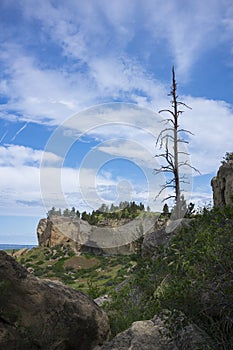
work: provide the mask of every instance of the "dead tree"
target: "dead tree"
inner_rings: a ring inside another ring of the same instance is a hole
[[[184,111],[179,109],[180,105],[181,106],[191,109],[184,103],[178,100],[177,91],[177,86],[175,76],[175,70],[173,65],[172,70],[172,85],[171,90],[169,96],[173,97],[172,98],[171,103],[172,108],[160,110],[159,113],[165,112],[171,115],[169,118],[163,120],[166,126],[159,134],[156,143],[156,147],[159,143],[159,148],[164,152],[154,156],[161,158],[165,160],[165,164],[154,170],[155,174],[164,173],[170,173],[172,176],[172,178],[168,179],[159,192],[156,197],[156,198],[165,190],[170,188],[174,190],[174,194],[169,195],[162,200],[164,201],[174,197],[175,203],[175,218],[182,218],[181,207],[182,206],[181,199],[181,189],[180,187],[181,183],[187,183],[184,178],[185,177],[180,177],[180,168],[184,166],[191,168],[196,171],[199,171],[191,166],[188,161],[180,161],[179,157],[181,154],[186,155],[190,155],[184,151],[180,151],[179,144],[189,142],[181,138],[180,133],[187,133],[193,135],[189,130],[179,128],[179,122],[178,124],[179,117]]]

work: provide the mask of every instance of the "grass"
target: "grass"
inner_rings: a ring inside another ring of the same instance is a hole
[[[22,263],[25,267],[33,269],[35,275],[42,278],[48,278],[52,280],[59,280],[65,284],[77,290],[79,290],[87,294],[93,298],[109,293],[121,282],[129,276],[129,270],[131,266],[135,265],[135,257],[131,256],[99,256],[97,257],[90,254],[83,254],[79,256],[74,256],[72,252],[59,246],[50,249],[41,247],[35,248],[29,251],[24,255],[18,258],[18,261]]]

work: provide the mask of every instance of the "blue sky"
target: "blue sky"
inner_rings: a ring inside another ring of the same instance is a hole
[[[205,205],[212,200],[210,180],[215,174],[225,153],[233,150],[232,126],[233,120],[233,5],[231,0],[183,1],[133,0],[91,0],[84,2],[72,0],[65,1],[1,0],[0,5],[0,138],[0,243],[36,243],[36,225],[51,205],[62,208],[74,206],[82,211],[96,209],[104,200],[107,204],[124,200],[142,201],[156,210],[161,209],[161,200],[153,201],[156,193],[164,182],[164,176],[154,177],[153,170],[157,165],[155,142],[161,127],[159,109],[169,108],[169,93],[171,82],[171,66],[175,65],[179,96],[192,110],[187,109],[180,119],[180,125],[194,133],[187,148],[191,164],[200,170],[201,174],[189,174],[191,184],[184,189],[185,196],[199,205]]]

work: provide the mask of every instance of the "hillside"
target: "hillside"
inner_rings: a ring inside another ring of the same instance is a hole
[[[168,247],[160,247],[156,260],[138,258],[137,267],[129,283],[118,292],[113,294],[112,302],[106,305],[106,309],[110,318],[112,330],[115,334],[129,327],[134,321],[144,319],[152,319],[154,315],[163,314],[165,309],[169,335],[176,340],[179,349],[191,349],[188,345],[182,343],[178,336],[180,327],[184,327],[187,322],[191,322],[195,324],[210,337],[211,341],[208,345],[204,344],[194,349],[229,350],[233,348],[233,281],[232,277],[233,265],[232,253],[233,249],[233,241],[232,237],[233,227],[233,207],[227,207],[220,209],[205,210],[191,222],[189,226],[181,229],[178,235],[172,239]]]
[[[198,325],[199,329],[209,337],[208,348],[206,344],[195,349],[229,350],[233,348],[233,284],[232,280],[233,262],[232,258],[233,244],[232,236],[233,226],[233,209],[229,207],[219,209],[204,210],[199,214],[172,239],[167,247],[159,246],[157,250],[156,258],[142,258],[141,253],[127,256],[98,256],[81,254],[77,257],[71,249],[61,247],[33,249],[17,259],[37,276],[53,279],[58,279],[69,286],[87,293],[93,298],[104,295],[108,295],[107,300],[103,306],[108,315],[113,336],[126,329],[135,321],[152,319],[156,315],[166,315],[166,325],[170,336],[179,345],[177,349],[187,349],[178,335],[178,328],[182,327],[189,322]]]
[[[71,287],[87,294],[92,298],[96,298],[110,292],[130,275],[132,269],[136,264],[136,255],[122,256],[99,256],[88,254],[84,254],[77,256],[71,248],[60,246],[56,246],[52,248],[43,248],[45,247],[34,248],[16,259],[34,275],[41,278],[48,278],[52,280],[58,280]]]

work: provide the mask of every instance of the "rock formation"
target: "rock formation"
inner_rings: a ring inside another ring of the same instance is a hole
[[[218,171],[217,176],[212,179],[211,184],[213,192],[213,198],[214,204],[215,206],[219,206],[232,205],[233,203],[233,161],[229,159],[229,161],[224,163],[220,167]]]
[[[60,350],[71,349],[86,350],[91,349],[107,340],[109,333],[109,326],[107,316],[97,305],[94,301],[84,294],[68,287],[59,282],[39,279],[28,273],[26,269],[16,262],[14,258],[8,255],[4,252],[0,250],[0,349],[14,350],[16,349],[23,350],[27,349]]]
[[[130,328],[123,332],[118,334],[113,340],[95,348],[95,350],[170,350],[187,349],[191,350],[210,349],[214,349],[211,345],[211,341],[205,332],[204,332],[195,325],[190,323],[185,326],[177,322],[177,327],[172,323],[173,332],[167,328],[166,322],[161,317],[155,316],[152,320],[140,321],[134,322]]]
[[[142,256],[145,257],[151,257],[156,258],[156,256],[157,248],[162,245],[166,247],[167,247],[170,241],[179,231],[182,227],[189,225],[192,219],[186,219],[184,218],[182,219],[163,221],[161,226],[158,220],[158,224],[156,228],[153,232],[146,234],[143,240],[142,247]]]
[[[69,217],[59,216],[53,216],[47,219],[41,219],[38,225],[37,230],[38,241],[40,246],[48,247],[52,247],[59,244],[66,245],[70,245],[78,251],[82,251],[100,254],[127,254],[134,253],[138,247],[136,242],[138,238],[145,234],[154,230],[155,222],[158,218],[152,215],[151,216],[139,217],[121,226],[113,227],[100,227],[92,225],[82,220]]]

